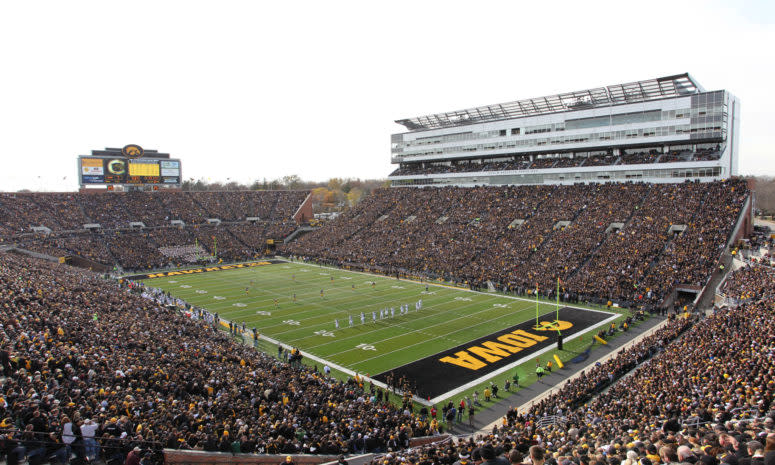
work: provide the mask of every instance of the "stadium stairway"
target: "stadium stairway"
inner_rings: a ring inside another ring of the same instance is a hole
[[[283,241],[286,244],[291,242],[297,238],[297,236],[302,235],[315,230],[318,229],[310,226],[300,226],[285,238]]]
[[[664,317],[652,316],[629,330],[633,337],[625,338],[620,336],[613,339],[605,346],[597,344],[592,347],[591,355],[585,362],[576,364],[566,360],[564,368],[554,370],[548,375],[526,387],[521,387],[516,391],[512,391],[509,396],[501,397],[500,401],[486,409],[477,411],[475,415],[474,428],[469,427],[467,423],[467,415],[463,422],[454,424],[451,430],[444,430],[452,434],[462,436],[481,434],[489,434],[494,426],[502,426],[502,420],[509,408],[517,407],[522,413],[533,404],[540,401],[562,387],[565,383],[578,376],[581,372],[589,369],[596,364],[616,355],[622,349],[637,343],[644,338],[660,328],[668,321]],[[453,399],[457,404],[460,399]]]
[[[616,231],[612,231],[604,235],[603,239],[594,247],[577,268],[566,277],[566,281],[568,281],[574,277],[580,270],[584,269],[587,265],[595,256],[597,252],[608,239]],[[638,204],[637,207],[632,209],[629,216],[624,220],[622,230],[625,230],[630,224],[636,213],[642,209],[643,205],[648,197],[649,192],[646,192]]]
[[[58,257],[29,250],[16,247],[13,247],[7,250],[10,252],[12,252],[25,255],[47,261],[51,262],[58,263],[59,261]]]
[[[730,254],[726,253],[721,257],[720,264],[725,268],[717,267],[716,269],[702,291],[695,306],[701,310],[707,310],[713,307],[715,299],[716,291],[719,285],[725,278],[727,274],[733,270],[733,258]]]
[[[80,201],[77,201],[75,202],[84,218],[88,219],[90,223],[91,222],[95,222],[87,215],[86,210],[83,205]]]

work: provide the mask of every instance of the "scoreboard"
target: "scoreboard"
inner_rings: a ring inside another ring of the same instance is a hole
[[[93,152],[93,156],[79,156],[78,161],[80,185],[97,185],[132,184],[137,185],[160,184],[178,187],[181,183],[181,165],[180,160],[167,158],[154,158],[155,152],[146,153],[141,152],[140,157],[125,156],[126,150],[122,152]]]

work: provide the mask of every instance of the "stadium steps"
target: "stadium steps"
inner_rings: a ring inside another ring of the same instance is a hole
[[[300,226],[284,239],[283,242],[286,244],[295,240],[297,236],[313,231],[317,229],[309,226]]]
[[[719,263],[724,265],[724,269],[722,271],[717,265],[710,279],[705,286],[696,304],[696,308],[703,310],[710,309],[714,306],[716,293],[717,288],[727,275],[727,274],[733,270],[733,257],[728,253],[723,253]]]
[[[340,242],[344,244],[353,238],[359,235],[364,231],[368,232],[369,228],[378,221],[377,219],[387,215],[389,215],[389,213],[397,208],[396,204],[387,205],[387,206],[374,215],[375,220],[370,223],[364,222],[362,227],[356,229],[350,234],[345,236]],[[361,212],[356,216],[349,219],[351,222],[366,212]]]
[[[651,273],[654,268],[662,259],[666,252],[675,240],[676,236],[674,234],[664,245],[660,251],[654,257],[646,268],[641,278],[638,283],[639,288],[643,284],[645,280]]]
[[[537,248],[533,251],[531,251],[528,257],[528,262],[532,261],[535,255],[544,250],[545,247],[549,247],[553,245],[553,244],[546,245],[552,241],[553,237],[560,228],[553,227],[559,222],[564,221],[569,221],[570,224],[573,224],[584,211],[586,209],[583,207],[579,207],[570,217],[568,220],[560,220],[556,221],[552,224],[552,228],[545,238]]]
[[[117,257],[113,252],[113,251],[103,238],[99,238],[103,243],[104,244],[106,249],[112,260],[113,265],[123,266],[120,262],[120,261]]]
[[[43,260],[51,262],[58,263],[60,258],[54,256],[21,248],[17,247],[12,247],[6,251],[20,254]]]
[[[190,194],[190,192],[185,194],[192,200],[193,204],[194,203],[203,211],[207,214],[207,218],[216,218],[220,215],[216,215],[209,211],[196,197],[196,196]]]
[[[78,197],[76,197],[76,201],[75,202],[79,209],[80,209],[81,213],[86,220],[87,223],[92,223],[96,222],[88,215],[87,216],[86,210]]]
[[[223,225],[222,228],[225,233],[233,237],[235,241],[239,244],[240,244],[249,249],[253,248],[240,239],[242,238],[239,237],[233,232],[229,229],[228,225]],[[264,227],[264,232],[266,231],[266,227]]]
[[[49,214],[47,210],[46,205],[43,205],[37,201],[36,201],[34,196],[30,196],[27,200],[37,206],[38,209],[42,211],[47,213],[47,217],[53,222],[50,229],[54,229],[67,230],[69,225],[60,223],[58,218]],[[42,226],[46,226],[43,223]]]
[[[603,236],[602,240],[597,245],[588,255],[583,261],[580,266],[568,275],[565,279],[568,280],[572,279],[580,270],[585,269],[588,264],[596,255],[598,251],[609,238],[609,237],[616,232],[612,231]],[[650,189],[640,200],[636,208],[632,209],[629,216],[624,220],[622,230],[625,230],[632,221],[635,216],[636,212],[640,211],[649,195]]]
[[[107,240],[104,234],[100,234],[99,236],[93,235],[95,234],[90,233],[92,236],[97,237],[99,241],[100,241],[107,252],[111,259],[111,263],[107,265],[112,267],[118,265],[116,266],[122,267],[123,265],[118,258],[113,252],[113,250],[111,247],[111,242]],[[115,234],[115,232],[111,231],[107,234]],[[101,265],[105,265],[107,264],[103,264]]]
[[[658,254],[656,254],[645,270],[643,274],[637,283],[638,287],[646,287],[645,285],[647,280],[650,276],[657,264],[661,262],[666,252],[678,236],[673,235],[665,244]],[[700,203],[699,207],[694,211],[692,215],[686,223],[687,224],[694,224],[697,215],[704,210],[704,207],[708,200],[709,192]],[[681,235],[686,234],[686,229],[679,234]],[[676,288],[673,285],[673,290]]]
[[[280,195],[276,195],[273,203],[272,206],[269,211],[268,219],[272,220],[276,220],[274,213],[277,212],[277,206],[280,200]]]

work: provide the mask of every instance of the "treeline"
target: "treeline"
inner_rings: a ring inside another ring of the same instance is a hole
[[[775,215],[775,177],[769,176],[758,176],[753,178],[754,182],[753,190],[755,191],[755,208],[764,215]]]
[[[192,179],[186,180],[182,183],[182,191],[227,191],[250,190],[311,190],[313,207],[316,212],[327,212],[338,211],[345,207],[357,204],[364,196],[369,194],[375,189],[388,186],[389,182],[385,180],[373,179],[366,180],[347,178],[332,178],[323,182],[305,181],[297,175],[289,175],[281,178],[269,180],[265,179],[255,181],[250,184],[244,184],[232,181],[222,182],[213,182],[202,179],[196,180]]]

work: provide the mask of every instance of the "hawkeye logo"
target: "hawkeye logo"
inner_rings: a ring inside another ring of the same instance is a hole
[[[464,350],[457,352],[452,356],[445,356],[438,361],[459,366],[471,370],[478,370],[490,364],[511,356],[535,345],[539,342],[547,340],[548,337],[519,329],[500,336],[494,341],[488,341],[468,347]],[[571,328],[573,324],[567,321],[559,321],[550,322],[542,321],[535,329],[539,331],[557,331]]]
[[[533,329],[540,331],[558,331],[565,330],[570,328],[574,325],[567,321],[560,320],[556,320],[551,322],[542,321]]]
[[[122,150],[123,155],[130,159],[139,158],[144,155],[144,151],[142,147],[138,145],[134,144],[130,144],[123,147]]]

